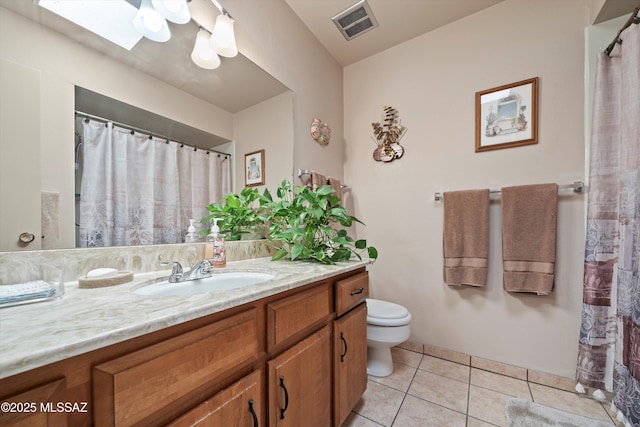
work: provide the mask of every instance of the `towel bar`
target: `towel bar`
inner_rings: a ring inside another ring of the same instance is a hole
[[[558,185],[558,189],[567,189],[572,188],[575,193],[579,193],[583,192],[584,188],[584,183],[581,181],[576,181],[571,184]],[[443,194],[437,191],[434,195],[434,201],[443,201]],[[490,192],[492,194],[500,194],[502,190],[496,189],[491,189]]]
[[[305,175],[311,175],[312,173],[312,171],[304,169],[298,169],[298,177],[300,177],[300,178]],[[348,185],[344,184],[341,184],[341,188],[348,188]]]

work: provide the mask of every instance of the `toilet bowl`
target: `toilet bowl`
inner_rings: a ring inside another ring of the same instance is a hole
[[[410,335],[410,327],[411,315],[406,308],[398,304],[369,298],[367,301],[367,373],[374,376],[383,377],[390,375],[393,371],[393,363],[391,353],[391,348],[402,343],[408,339]]]

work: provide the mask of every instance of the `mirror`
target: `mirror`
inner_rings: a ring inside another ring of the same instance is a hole
[[[37,1],[3,0],[0,6],[0,82],[2,90],[0,102],[0,194],[3,200],[14,200],[0,206],[0,251],[29,250],[41,249],[42,193],[59,192],[59,235],[56,244],[43,247],[56,249],[75,248],[74,152],[74,110],[79,110],[196,145],[230,153],[235,167],[233,188],[239,191],[244,186],[243,171],[244,153],[265,149],[267,187],[275,187],[282,179],[293,178],[293,120],[291,91],[241,54],[234,58],[222,58],[222,65],[216,70],[202,70],[189,60],[198,26],[193,22],[183,25],[170,24],[172,37],[168,43],[157,43],[143,39],[129,52],[39,7]],[[212,22],[218,12],[209,0],[193,0],[188,7],[209,15]],[[32,243],[21,243],[17,236],[25,232],[37,235]]]

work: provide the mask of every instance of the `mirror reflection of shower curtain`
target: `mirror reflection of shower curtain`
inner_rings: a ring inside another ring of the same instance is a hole
[[[182,242],[191,217],[199,220],[208,214],[205,206],[219,200],[230,191],[230,161],[217,154],[186,147],[182,148],[178,142],[152,139],[147,135],[92,120],[83,120],[83,161],[79,216],[79,247],[92,247],[178,243]]]

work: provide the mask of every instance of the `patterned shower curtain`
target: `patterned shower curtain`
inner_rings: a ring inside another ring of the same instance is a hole
[[[623,43],[616,46],[609,56],[601,52],[598,59],[592,128],[589,171],[589,183],[584,278],[583,309],[577,372],[577,380],[584,385],[612,392],[614,404],[634,426],[640,426],[640,281],[639,277],[640,251],[640,25],[632,24],[622,34]]]
[[[198,220],[208,215],[206,205],[218,201],[231,190],[231,160],[218,154],[181,146],[177,142],[152,139],[147,135],[95,121],[83,120],[83,166],[80,196],[80,247],[93,247],[174,243],[183,242],[191,218]]]

